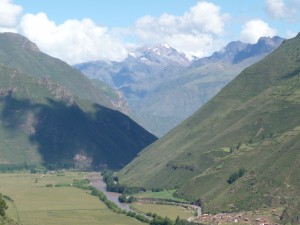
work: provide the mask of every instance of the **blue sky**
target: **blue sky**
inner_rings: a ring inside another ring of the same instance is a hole
[[[62,59],[72,64],[87,61],[100,59],[113,60],[123,60],[134,46],[147,44],[166,43],[190,56],[195,55],[199,57],[208,55],[215,51],[220,49],[228,42],[234,40],[240,40],[254,44],[260,36],[270,36],[277,35],[288,38],[292,37],[300,31],[299,27],[300,15],[300,0],[254,0],[250,1],[232,0],[143,0],[111,0],[107,1],[91,0],[82,1],[78,0],[0,0],[0,32],[8,31],[20,33],[36,43],[44,51],[49,54]]]
[[[195,0],[142,0],[107,0],[103,1],[99,0],[84,0],[86,1],[78,0],[72,1],[71,6],[70,5],[71,0],[39,0],[35,1],[29,0],[14,0],[15,3],[23,6],[25,13],[31,13],[46,12],[49,17],[59,23],[63,23],[65,20],[77,18],[76,19],[90,18],[98,24],[111,27],[130,26],[139,18],[145,15],[150,14],[154,16],[158,16],[164,13],[171,13],[175,15],[180,15],[195,4]]]

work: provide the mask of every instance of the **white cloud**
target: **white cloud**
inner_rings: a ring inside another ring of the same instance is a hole
[[[248,21],[243,27],[240,36],[240,40],[245,42],[248,43],[256,43],[260,37],[267,36],[273,37],[274,36],[278,33],[277,32],[275,29],[269,27],[269,25],[265,22],[259,19],[255,19]]]
[[[225,24],[229,19],[229,14],[221,14],[221,9],[215,4],[204,1],[199,1],[196,5],[180,16],[176,16],[169,14],[164,14],[158,17],[146,16],[137,20],[133,28],[113,29],[109,31],[106,27],[98,26],[91,19],[75,20],[68,20],[61,24],[57,24],[49,19],[45,13],[31,14],[27,14],[18,20],[22,11],[21,7],[14,4],[12,0],[0,0],[0,32],[8,31],[13,32],[17,32],[27,37],[38,45],[41,50],[53,56],[61,59],[71,64],[95,60],[112,60],[119,61],[125,58],[128,52],[124,43],[117,38],[117,36],[124,37],[132,36],[134,40],[139,40],[140,42],[134,44],[157,43],[166,43],[184,52],[189,56],[193,55],[200,57],[205,56],[218,49],[224,44],[222,40]]]
[[[97,26],[91,19],[75,20],[66,20],[63,24],[57,25],[53,21],[49,20],[45,13],[39,13],[35,15],[31,14],[27,14],[22,17],[20,24],[18,28],[18,32],[29,38],[29,39],[37,44],[41,50],[53,56],[61,59],[71,64],[80,63],[80,62],[104,59],[105,60],[121,60],[127,56],[127,51],[121,42],[113,38],[109,33],[106,27]]]
[[[300,1],[298,0],[266,0],[265,3],[265,9],[267,13],[271,18],[276,19],[291,19],[297,13],[299,6]]]
[[[13,27],[17,24],[18,20],[19,17],[22,11],[22,7],[14,4],[13,3],[11,0],[0,0],[0,30],[5,31],[12,31]]]
[[[287,12],[287,9],[285,5],[283,0],[266,0],[265,7],[268,14],[272,17],[276,19],[281,19],[285,17]]]
[[[142,42],[148,42],[152,43],[163,42],[168,44],[184,52],[189,55],[194,55],[200,57],[204,56],[219,48],[220,46],[220,38],[224,33],[224,27],[229,18],[229,14],[221,14],[220,8],[214,4],[205,1],[201,1],[181,16],[176,16],[168,14],[164,14],[159,17],[148,16],[138,19],[132,31]]]

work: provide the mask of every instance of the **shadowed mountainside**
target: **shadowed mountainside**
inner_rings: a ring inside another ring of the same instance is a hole
[[[100,92],[100,88],[94,85],[78,71],[69,66],[65,63],[40,52],[36,46],[27,39],[17,34],[0,34],[0,80],[0,165],[40,164],[51,165],[55,167],[66,167],[73,166],[84,168],[103,166],[108,166],[112,168],[119,168],[125,165],[136,156],[139,151],[156,140],[155,136],[149,133],[125,115],[115,110],[105,95]]]

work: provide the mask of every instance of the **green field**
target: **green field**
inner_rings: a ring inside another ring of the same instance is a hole
[[[150,213],[148,212],[155,213],[162,217],[168,217],[173,220],[177,220],[176,219],[178,215],[181,219],[188,219],[188,218],[193,216],[194,215],[193,211],[188,210],[180,206],[165,205],[153,204],[146,204],[134,203],[136,204],[132,204],[133,208],[134,208],[145,213]]]
[[[78,225],[84,224],[91,225],[98,224],[113,225],[124,224],[133,225],[144,224],[134,219],[120,214],[113,213],[97,198],[89,194],[85,191],[74,187],[46,187],[46,184],[71,183],[74,178],[83,178],[84,174],[82,173],[65,173],[63,177],[56,174],[34,174],[24,173],[22,174],[0,174],[0,192],[9,197],[13,200],[13,202],[7,201],[9,208],[7,211],[7,215],[11,218],[19,222],[23,225],[56,225],[60,224],[69,225]]]
[[[145,192],[137,193],[139,194],[134,195],[134,197],[139,198],[152,198],[165,199],[178,201],[182,202],[186,202],[186,200],[184,199],[177,198],[173,196],[173,195],[176,190],[174,189],[172,190],[167,190],[156,192],[149,191]]]

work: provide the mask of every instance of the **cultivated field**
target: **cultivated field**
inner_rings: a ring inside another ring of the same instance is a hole
[[[173,220],[175,220],[177,217],[178,216],[182,219],[186,219],[193,216],[193,211],[188,210],[180,206],[165,205],[153,204],[145,204],[135,203],[131,205],[136,209],[145,213],[152,212],[150,213],[155,213],[160,216],[163,217],[168,217]]]
[[[185,202],[187,201],[185,199],[175,198],[173,195],[173,194],[176,190],[174,189],[172,190],[167,190],[156,192],[149,191],[145,192],[142,192],[138,194],[135,194],[134,197],[139,198],[152,198],[165,199],[178,201]]]
[[[110,225],[138,225],[142,223],[132,218],[111,212],[99,199],[89,194],[85,191],[74,187],[46,187],[47,184],[65,184],[63,185],[71,184],[74,178],[84,178],[84,173],[68,173],[61,174],[34,174],[24,173],[0,174],[0,192],[12,199],[14,201],[7,201],[9,208],[7,212],[8,216],[19,222],[23,225],[57,225],[61,224],[66,225],[80,225],[84,224],[91,225],[101,224]]]

